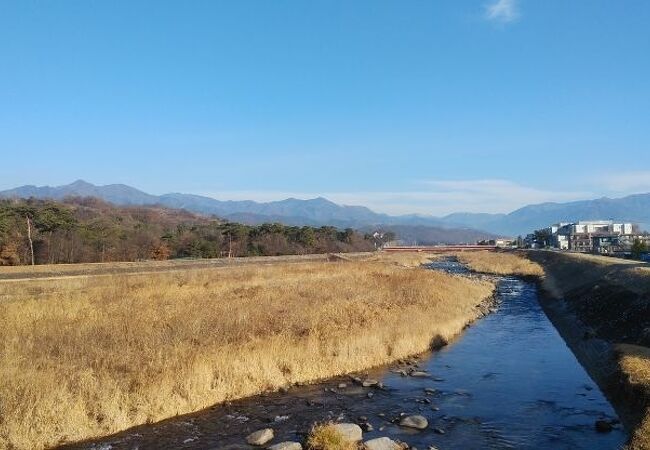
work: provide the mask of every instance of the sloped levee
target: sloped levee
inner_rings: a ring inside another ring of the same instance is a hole
[[[637,374],[630,374],[621,363],[627,352],[643,355],[648,354],[650,345],[650,266],[644,263],[598,256],[541,251],[529,251],[526,256],[544,267],[545,275],[542,285],[546,294],[541,300],[546,313],[586,369],[611,400],[625,424],[632,432],[633,438],[628,447],[635,449],[647,449],[650,441],[650,431],[647,427],[650,413],[650,380],[644,380]],[[638,358],[647,368],[650,374],[650,361]]]

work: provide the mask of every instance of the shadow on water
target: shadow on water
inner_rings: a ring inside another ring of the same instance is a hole
[[[623,445],[626,435],[618,423],[615,412],[602,393],[580,365],[540,308],[536,285],[510,277],[500,277],[497,286],[498,309],[466,330],[461,337],[439,351],[427,353],[414,360],[372,370],[360,375],[381,381],[385,388],[363,387],[347,377],[331,379],[315,385],[294,387],[287,392],[257,396],[155,424],[135,428],[98,442],[79,445],[70,448],[126,448],[131,449],[216,448],[245,443],[246,434],[261,428],[272,427],[276,435],[275,441],[302,440],[314,421],[339,420],[369,423],[374,430],[364,433],[364,440],[386,435],[422,449],[433,445],[440,449],[616,449]],[[402,413],[424,415],[429,421],[429,429],[419,432],[410,431],[392,423]],[[461,275],[471,274],[466,268],[453,259],[432,263],[431,268]],[[607,420],[615,425],[610,433],[596,432],[595,420]],[[405,371],[425,371],[428,375],[423,377],[405,376]]]

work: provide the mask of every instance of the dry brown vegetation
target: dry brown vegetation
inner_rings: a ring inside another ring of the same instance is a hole
[[[646,450],[650,449],[650,348],[640,346],[624,344],[619,344],[616,348],[619,358],[619,364],[621,371],[626,379],[626,383],[638,402],[645,403],[646,409],[645,414],[642,418],[639,425],[634,431],[628,446],[629,450]]]
[[[585,254],[544,251],[530,251],[526,253],[530,259],[543,266],[546,271],[544,286],[548,292],[559,298],[569,295],[574,291],[607,284],[616,286],[643,296],[650,292],[650,265],[642,262],[602,256]]]
[[[311,430],[307,439],[306,446],[308,450],[355,450],[358,448],[357,444],[344,438],[335,428],[333,423],[324,423],[320,424],[316,424]]]
[[[544,271],[540,265],[516,254],[500,252],[480,251],[474,252],[459,252],[456,255],[460,261],[468,266],[473,270],[479,272],[500,275],[533,276],[544,276]]]
[[[243,397],[299,381],[313,380],[382,364],[428,349],[435,337],[449,338],[482,313],[475,305],[492,294],[492,284],[414,268],[421,256],[380,255],[369,261],[328,263],[322,262],[202,269],[181,272],[139,275],[92,277],[0,283],[0,342],[0,447],[37,448],[109,434],[136,425],[194,411],[226,400]]]
[[[63,201],[31,199],[0,199],[0,266],[36,264],[109,262],[121,261],[162,260],[181,258],[217,258],[223,256],[252,256],[364,251],[372,251],[375,247],[373,237],[350,229],[340,230],[334,227],[289,226],[277,223],[256,225],[239,224],[178,209],[147,205],[133,206],[117,206],[95,198],[68,198]]]
[[[598,255],[586,253],[561,253],[568,258],[587,261],[595,263],[601,265],[612,265],[616,264],[631,265],[639,264],[639,261],[609,256]]]

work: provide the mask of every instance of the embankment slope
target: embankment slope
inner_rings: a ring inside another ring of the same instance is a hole
[[[629,449],[650,450],[650,348],[650,268],[648,264],[625,260],[590,255],[562,253],[545,251],[528,251],[526,256],[543,267],[545,274],[542,284],[549,295],[542,301],[547,313],[583,365],[610,397],[632,433]]]

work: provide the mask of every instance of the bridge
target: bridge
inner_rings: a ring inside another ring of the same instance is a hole
[[[462,251],[489,250],[494,250],[498,248],[496,245],[487,245],[469,244],[467,245],[453,245],[419,246],[393,246],[383,247],[383,250],[389,252],[423,252],[438,253]]]

